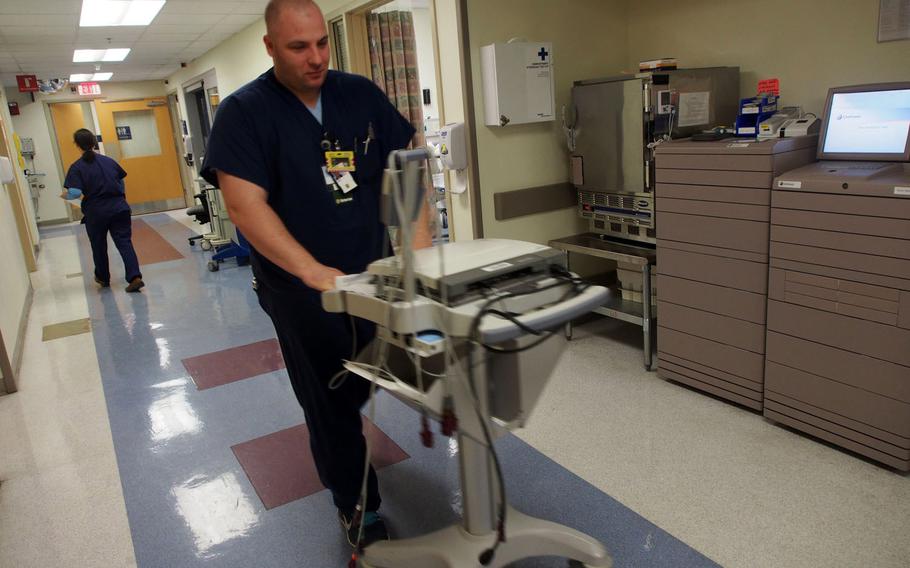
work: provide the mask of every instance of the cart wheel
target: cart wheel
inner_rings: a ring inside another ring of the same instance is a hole
[[[189,238],[188,241],[190,247],[192,247],[195,245],[195,241],[193,238]]]
[[[207,251],[212,250],[213,246],[211,242],[207,240],[202,240],[200,245],[202,249],[202,250]]]
[[[219,264],[215,261],[209,261],[208,264],[208,270],[211,272],[215,272],[219,271],[220,268]]]

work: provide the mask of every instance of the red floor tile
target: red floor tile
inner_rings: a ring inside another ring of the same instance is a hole
[[[231,447],[266,509],[271,509],[311,495],[325,489],[319,479],[309,446],[309,433],[306,424],[297,426],[236,445]],[[378,469],[403,461],[411,457],[377,427],[364,418],[364,431],[372,442],[372,463]]]
[[[141,219],[133,218],[132,223],[132,240],[140,265],[146,265],[185,258],[180,253],[153,228],[147,223]]]
[[[199,389],[202,390],[282,369],[285,365],[276,339],[271,339],[181,360]]]

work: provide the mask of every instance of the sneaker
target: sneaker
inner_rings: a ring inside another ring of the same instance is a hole
[[[385,522],[379,514],[371,511],[363,514],[363,522],[364,526],[360,544],[363,549],[376,541],[389,540],[390,538]],[[343,512],[339,510],[339,519],[344,530],[348,541],[352,547],[356,547],[359,529],[359,524],[354,522],[353,515]]]
[[[102,287],[102,288],[106,288],[110,286],[110,282],[108,281],[104,281],[99,278],[96,276],[94,279],[96,283]]]
[[[125,287],[126,292],[137,292],[146,285],[144,283],[140,277],[137,277],[130,281],[130,282],[126,288]]]

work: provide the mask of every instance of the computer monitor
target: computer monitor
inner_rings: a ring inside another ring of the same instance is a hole
[[[887,83],[831,88],[828,93],[817,155],[819,160],[890,161],[910,161],[910,82],[904,83]]]

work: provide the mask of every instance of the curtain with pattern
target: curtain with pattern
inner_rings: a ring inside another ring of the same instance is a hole
[[[381,13],[371,13],[368,17],[368,36],[372,79],[386,94],[403,116],[415,127],[416,131],[413,141],[414,147],[425,145],[422,103],[422,96],[419,79],[413,19],[413,13],[406,11],[390,11]]]

